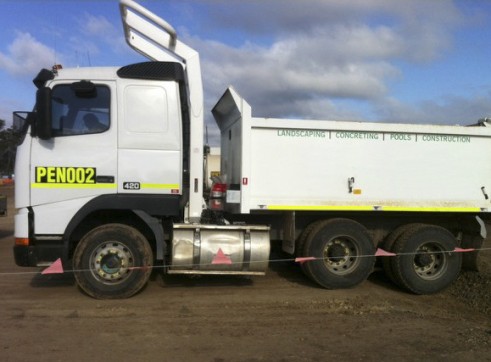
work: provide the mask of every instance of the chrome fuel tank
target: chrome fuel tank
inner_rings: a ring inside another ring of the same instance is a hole
[[[172,256],[171,267],[168,273],[175,274],[226,274],[249,275],[264,275],[268,265],[270,247],[269,226],[253,226],[233,225],[227,226],[207,225],[175,224],[173,229]]]

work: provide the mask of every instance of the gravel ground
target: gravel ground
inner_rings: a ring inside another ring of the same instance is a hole
[[[491,254],[491,250],[481,252],[481,256],[479,262],[479,272],[467,271],[463,271],[456,282],[446,292],[457,300],[467,304],[469,309],[473,309],[477,312],[481,312],[486,315],[491,315],[491,264],[489,254]]]

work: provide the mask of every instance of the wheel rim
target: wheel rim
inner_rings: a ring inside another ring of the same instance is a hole
[[[447,268],[448,262],[445,251],[439,244],[430,242],[421,245],[417,250],[413,262],[414,269],[420,278],[427,280],[434,280],[439,278],[443,274]]]
[[[122,243],[116,241],[112,241],[101,244],[91,255],[90,262],[91,263],[90,268],[94,277],[105,284],[117,284],[122,282],[130,276],[131,269],[134,265],[134,257],[130,250]]]
[[[359,263],[359,249],[355,241],[351,237],[345,236],[339,236],[328,241],[325,246],[323,252],[323,257],[324,263],[329,271],[338,275],[342,275],[350,273],[354,269],[356,268]]]

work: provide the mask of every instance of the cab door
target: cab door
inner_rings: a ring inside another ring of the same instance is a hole
[[[58,212],[69,216],[76,207],[72,204],[79,202],[84,202],[93,197],[104,194],[117,192],[117,140],[116,89],[115,82],[86,82],[88,86],[84,88],[79,86],[80,82],[56,84],[52,89],[51,104],[51,138],[47,140],[33,139],[30,171],[31,181],[31,206],[52,205],[53,209],[59,210],[49,217],[55,217]],[[37,214],[42,218],[43,212]]]

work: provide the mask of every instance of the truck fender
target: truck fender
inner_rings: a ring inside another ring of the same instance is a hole
[[[149,227],[152,231],[154,235],[156,242],[156,260],[164,260],[165,250],[166,244],[165,244],[163,227],[160,220],[147,214],[146,212],[139,210],[134,210],[135,214],[139,216]]]
[[[165,249],[165,243],[163,230],[159,219],[150,215],[173,216],[179,216],[179,196],[167,195],[102,195],[91,200],[86,204],[73,216],[68,225],[63,236],[64,249],[63,256],[63,261],[68,261],[69,257],[70,247],[69,243],[73,234],[85,218],[92,213],[101,210],[117,210],[133,212],[140,220],[148,226],[154,235],[156,242],[156,256],[157,260],[163,260]]]

